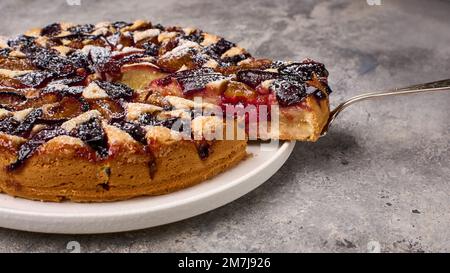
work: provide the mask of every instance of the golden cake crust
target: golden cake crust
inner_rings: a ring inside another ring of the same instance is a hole
[[[155,157],[154,162],[158,169],[153,176],[149,157],[139,149],[133,151],[125,149],[115,157],[105,161],[95,162],[78,155],[85,147],[74,145],[68,145],[59,141],[51,141],[41,148],[41,152],[32,157],[24,168],[17,173],[9,174],[1,173],[0,180],[0,188],[3,192],[16,196],[37,200],[55,201],[70,200],[78,202],[93,202],[123,200],[138,196],[164,194],[197,184],[235,165],[246,157],[246,141],[225,141],[215,142],[211,147],[213,153],[205,160],[200,159],[193,143],[185,141],[179,141],[167,144],[161,144],[160,150],[166,150],[165,154]],[[15,158],[14,153],[1,151],[4,156],[0,161],[0,166],[3,168]]]

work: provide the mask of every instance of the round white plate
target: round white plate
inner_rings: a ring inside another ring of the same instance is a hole
[[[0,194],[0,227],[36,232],[78,234],[85,233],[106,233],[141,229],[170,223],[198,215],[222,206],[244,195],[257,187],[270,178],[287,160],[295,145],[295,141],[282,143],[271,147],[267,144],[253,143],[248,145],[248,150],[253,156],[245,160],[233,168],[209,180],[192,187],[166,195],[150,197],[142,197],[124,201],[104,203],[56,203],[32,201]]]

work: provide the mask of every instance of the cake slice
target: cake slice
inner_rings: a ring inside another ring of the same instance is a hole
[[[175,96],[189,99],[202,98],[203,101],[217,105],[222,109],[224,117],[242,117],[246,119],[247,134],[249,134],[248,129],[254,126],[259,129],[258,122],[267,121],[267,130],[257,130],[253,138],[289,140],[316,141],[320,136],[321,131],[329,116],[329,105],[328,96],[330,90],[327,84],[327,72],[323,65],[310,60],[306,60],[300,63],[278,63],[256,69],[241,69],[235,74],[225,74],[217,72],[210,68],[202,68],[190,70],[184,70],[169,74],[161,79],[152,80],[146,88],[140,92],[142,97],[149,99],[151,94],[158,94],[171,97]]]

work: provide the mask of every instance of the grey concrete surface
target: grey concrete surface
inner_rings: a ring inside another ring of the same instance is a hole
[[[340,116],[329,135],[316,143],[298,143],[290,159],[270,180],[249,194],[221,208],[185,221],[139,231],[115,234],[82,236],[37,234],[0,229],[0,252],[66,252],[66,243],[73,240],[80,242],[82,252],[149,252],[184,251],[317,252],[367,252],[369,247],[379,243],[382,252],[424,252],[450,251],[450,93],[384,99],[355,105]],[[330,71],[330,82],[333,89],[332,105],[361,92],[450,78],[450,1],[393,1],[381,0],[382,6],[369,6],[365,0],[315,1],[310,0],[216,1],[187,0],[143,1],[95,1],[81,0],[81,6],[68,6],[65,0],[44,1],[2,0],[0,4],[1,34],[8,35],[19,33],[30,27],[43,25],[56,21],[93,22],[104,20],[128,20],[143,18],[171,25],[198,26],[239,43],[258,56],[297,60],[310,57],[325,63]]]

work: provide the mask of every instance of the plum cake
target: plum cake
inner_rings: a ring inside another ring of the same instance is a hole
[[[13,38],[0,37],[0,191],[10,195],[34,200],[53,201],[97,202],[121,200],[139,196],[164,194],[187,187],[208,179],[236,165],[247,156],[246,147],[250,134],[247,128],[265,123],[269,129],[256,134],[255,139],[297,140],[316,141],[329,115],[329,95],[331,91],[327,82],[328,73],[323,64],[308,59],[298,62],[276,61],[254,58],[243,48],[218,36],[194,28],[166,27],[146,21],[139,20],[132,23],[122,22],[90,24],[54,23]],[[240,127],[239,120],[245,124],[244,138],[239,138],[235,133]],[[232,136],[227,135],[225,128],[232,123]]]

